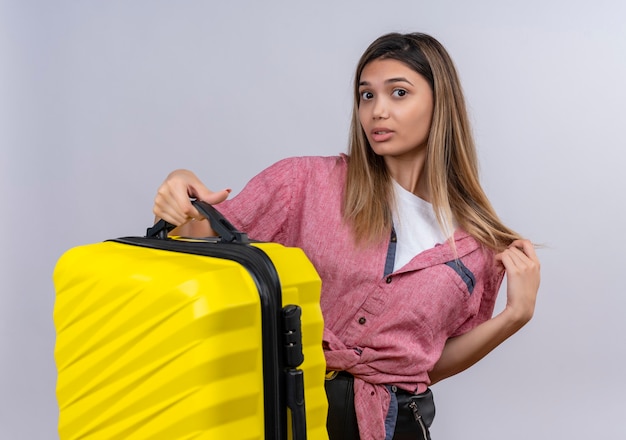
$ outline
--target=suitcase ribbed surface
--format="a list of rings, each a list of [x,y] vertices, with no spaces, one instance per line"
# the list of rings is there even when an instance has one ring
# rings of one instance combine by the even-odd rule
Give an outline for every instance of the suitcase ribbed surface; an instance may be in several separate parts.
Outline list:
[[[260,306],[255,282],[245,268],[232,261],[106,242],[71,249],[58,261],[54,276],[57,295],[54,314],[57,337],[55,356],[58,372],[57,395],[60,410],[59,431],[60,439],[168,439],[264,439],[263,373]],[[319,308],[319,278],[301,250],[267,244],[260,245],[272,259],[280,276],[284,304],[293,303],[302,307],[306,407],[309,439],[325,439],[326,402],[323,386],[324,362],[321,344],[323,325]]]

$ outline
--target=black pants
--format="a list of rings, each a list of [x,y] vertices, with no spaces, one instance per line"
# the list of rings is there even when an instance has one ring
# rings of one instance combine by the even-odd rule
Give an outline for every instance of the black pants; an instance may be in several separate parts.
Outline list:
[[[354,379],[348,372],[341,372],[331,380],[327,380],[325,385],[329,406],[329,410],[327,422],[327,428],[330,440],[359,440],[359,435],[354,404]],[[398,401],[398,415],[393,440],[430,440],[430,434],[428,429],[432,423],[435,413],[434,400],[430,390],[418,395],[414,395],[399,390],[396,394]]]

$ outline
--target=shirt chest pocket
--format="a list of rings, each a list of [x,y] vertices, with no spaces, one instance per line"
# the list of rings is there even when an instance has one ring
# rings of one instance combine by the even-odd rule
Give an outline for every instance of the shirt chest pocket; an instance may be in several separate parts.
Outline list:
[[[449,274],[462,291],[469,296],[473,294],[476,283],[476,278],[472,271],[466,266],[463,263],[459,258],[445,263],[448,269]]]

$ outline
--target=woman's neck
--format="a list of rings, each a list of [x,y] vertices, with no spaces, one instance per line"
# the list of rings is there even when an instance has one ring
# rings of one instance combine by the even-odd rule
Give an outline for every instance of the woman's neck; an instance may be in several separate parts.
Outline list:
[[[398,158],[385,156],[384,160],[388,171],[390,175],[400,186],[424,200],[430,202],[430,192],[428,188],[425,164],[425,156],[413,159],[409,161]]]

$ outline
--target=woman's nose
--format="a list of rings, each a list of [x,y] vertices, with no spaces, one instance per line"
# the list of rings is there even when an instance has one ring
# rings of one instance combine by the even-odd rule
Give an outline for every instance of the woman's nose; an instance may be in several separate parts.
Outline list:
[[[389,115],[387,102],[383,99],[376,99],[372,110],[372,115],[373,119],[386,119]]]

